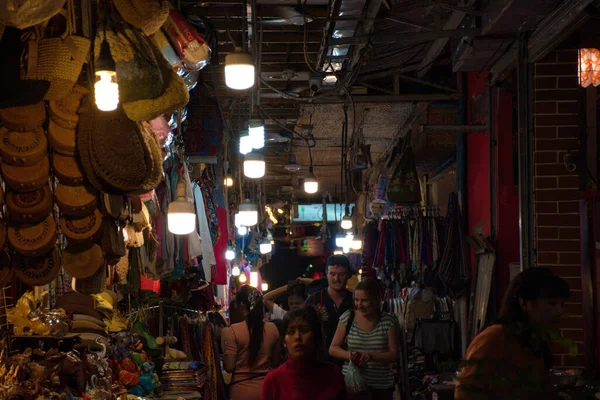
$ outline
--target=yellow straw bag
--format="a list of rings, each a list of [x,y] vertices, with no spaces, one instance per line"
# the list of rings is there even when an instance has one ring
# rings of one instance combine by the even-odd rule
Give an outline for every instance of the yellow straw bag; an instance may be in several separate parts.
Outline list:
[[[26,60],[21,64],[27,67],[21,70],[21,79],[28,80],[45,80],[50,82],[50,87],[43,100],[60,100],[69,93],[77,81],[90,48],[91,43],[89,39],[75,35],[76,25],[74,0],[67,0],[67,11],[61,10],[60,14],[66,18],[66,29],[62,36],[57,38],[43,38],[48,21],[36,27],[37,35],[28,41]]]

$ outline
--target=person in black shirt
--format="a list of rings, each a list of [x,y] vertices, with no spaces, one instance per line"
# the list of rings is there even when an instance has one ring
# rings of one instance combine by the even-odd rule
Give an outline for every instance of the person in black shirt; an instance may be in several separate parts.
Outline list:
[[[325,342],[326,349],[328,349],[335,334],[340,316],[353,307],[353,302],[352,293],[346,289],[346,285],[352,274],[350,263],[347,257],[343,255],[333,255],[328,258],[326,268],[328,287],[308,297],[305,304],[313,306],[320,311]],[[339,363],[339,360],[331,359],[332,362]]]

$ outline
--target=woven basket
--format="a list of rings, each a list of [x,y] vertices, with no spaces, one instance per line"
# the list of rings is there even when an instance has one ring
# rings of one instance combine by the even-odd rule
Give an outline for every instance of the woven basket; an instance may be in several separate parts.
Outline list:
[[[51,119],[48,128],[48,138],[50,145],[57,153],[68,156],[74,156],[76,153],[76,130],[63,127],[56,124],[54,120]]]
[[[57,276],[60,271],[61,265],[60,260],[60,256],[57,250],[53,249],[46,254],[36,257],[24,256],[19,254],[15,254],[12,261],[12,266],[15,271],[17,278],[22,282],[31,286],[40,286],[48,284]]]
[[[169,15],[169,2],[165,0],[114,0],[113,2],[122,18],[129,24],[141,30],[148,36],[153,34],[160,29],[167,19]]]
[[[50,119],[57,125],[64,128],[74,130],[76,129],[79,118],[77,113],[81,104],[83,97],[89,94],[89,90],[79,85],[75,85],[71,91],[63,98],[59,100],[53,100],[49,102],[49,109]]]
[[[128,102],[123,101],[123,108],[128,117],[132,120],[139,122],[152,120],[162,115],[166,112],[183,108],[189,101],[189,93],[184,82],[175,71],[164,57],[154,42],[145,38],[152,50],[157,60],[160,70],[162,74],[163,82],[162,94],[156,98],[139,100]]]
[[[50,82],[50,87],[44,98],[46,100],[60,100],[69,93],[78,79],[90,48],[91,43],[89,39],[74,35],[76,28],[75,9],[74,0],[67,0],[67,12],[61,11],[67,21],[65,33],[60,38],[43,38],[43,31],[46,27],[47,22],[39,26],[37,38],[30,40],[28,44],[26,68],[21,71],[21,79],[28,80],[45,80]]]
[[[44,22],[60,12],[65,3],[65,0],[5,0],[0,3],[0,24],[3,25],[15,27],[19,29],[24,29]]]
[[[70,276],[79,279],[84,279],[93,276],[104,264],[104,258],[102,250],[99,245],[94,245],[89,248],[85,249],[71,245],[68,245],[63,252],[63,267],[66,273]]]
[[[60,221],[61,230],[67,239],[69,243],[82,244],[88,243],[100,238],[102,234],[101,230],[102,224],[102,215],[98,209],[97,209],[89,215],[82,218],[74,218],[65,216],[61,216]]]
[[[21,254],[27,256],[39,256],[45,254],[50,251],[56,243],[57,237],[57,228],[56,223],[52,215],[48,215],[45,220],[38,224],[34,225],[24,225],[20,227],[8,227],[8,240],[15,250]]]
[[[47,141],[46,136],[42,128],[33,129],[28,131],[20,132],[13,131],[6,128],[0,128],[0,155],[5,163],[17,166],[30,166],[35,164],[42,160],[47,154]]]
[[[42,127],[46,119],[46,108],[44,102],[37,102],[31,105],[1,109],[0,110],[0,118],[4,127],[14,131],[25,131],[37,129]]]
[[[83,173],[75,157],[65,156],[58,154],[54,154],[53,159],[53,169],[56,176],[62,184],[70,186],[79,186],[83,184],[85,180]]]
[[[22,192],[32,191],[38,189],[48,182],[50,169],[49,161],[47,155],[37,163],[31,166],[16,166],[10,165],[4,162],[0,163],[4,180],[12,190]]]
[[[60,183],[56,186],[55,193],[56,201],[62,214],[69,216],[82,218],[93,212],[97,207],[97,197],[94,190],[85,186],[67,186]]]
[[[52,212],[53,204],[53,197],[47,184],[38,189],[30,192],[8,192],[6,198],[6,203],[9,214],[10,220],[22,224],[35,224],[42,221]]]

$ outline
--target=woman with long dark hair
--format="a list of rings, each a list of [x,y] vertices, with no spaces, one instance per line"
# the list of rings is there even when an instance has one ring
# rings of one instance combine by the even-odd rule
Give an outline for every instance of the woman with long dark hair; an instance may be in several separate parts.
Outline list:
[[[313,307],[308,306],[287,312],[282,323],[282,331],[284,335],[284,345],[288,354],[288,360],[278,368],[268,374],[263,385],[261,400],[295,400],[299,399],[314,400],[346,400],[346,393],[344,380],[340,369],[337,365],[319,360],[323,358],[323,338],[320,319],[316,311]]]
[[[461,372],[455,392],[455,400],[491,399],[551,399],[556,397],[549,384],[549,370],[552,366],[551,342],[560,339],[559,325],[564,303],[570,294],[569,286],[562,278],[555,276],[548,268],[529,268],[515,277],[509,287],[502,304],[498,321],[481,332],[469,346],[464,367]]]
[[[224,370],[233,374],[230,386],[230,400],[259,400],[263,381],[266,374],[279,363],[279,334],[275,325],[264,321],[264,306],[262,294],[251,286],[242,286],[235,297],[237,306],[244,317],[244,321],[233,324],[228,328],[223,330],[221,340],[224,353]]]
[[[358,368],[366,383],[371,398],[381,400],[392,400],[394,391],[394,374],[392,368],[392,364],[398,361],[397,323],[393,315],[381,311],[381,289],[377,281],[372,279],[368,279],[358,283],[353,291],[354,303],[354,310],[347,311],[342,315],[329,350],[331,356],[344,361],[344,375],[348,374],[350,361]]]

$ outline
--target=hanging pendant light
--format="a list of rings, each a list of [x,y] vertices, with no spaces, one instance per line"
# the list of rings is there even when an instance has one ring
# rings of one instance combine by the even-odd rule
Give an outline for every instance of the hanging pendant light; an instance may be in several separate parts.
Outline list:
[[[346,205],[345,210],[345,214],[342,219],[340,224],[341,228],[345,230],[349,230],[352,229],[353,224],[352,219],[351,215],[350,217],[349,207],[350,206]]]
[[[262,254],[268,254],[272,252],[272,246],[271,242],[267,239],[266,238],[261,241],[259,247],[261,255]]]
[[[344,254],[343,250],[338,248],[339,249],[334,250],[333,255],[342,255]]]
[[[111,55],[109,45],[106,39],[101,42],[99,57],[95,64],[95,77],[94,90],[95,102],[98,109],[102,111],[112,111],[116,109],[119,103],[119,88],[118,86],[115,62]]]
[[[187,199],[186,194],[186,184],[180,181],[177,185],[177,199],[169,204],[167,218],[168,228],[171,233],[178,235],[184,235],[192,233],[196,227],[196,214],[194,204]]]
[[[248,227],[256,225],[258,221],[258,210],[257,206],[248,199],[247,199],[242,203],[240,204],[239,209],[239,220],[240,226]]]
[[[247,279],[247,277],[245,273],[241,273],[243,274],[240,274],[238,279],[240,283],[246,283]]]
[[[268,291],[269,287],[268,283],[267,282],[263,282],[261,285],[261,290],[264,292]]]
[[[241,48],[236,48],[235,52],[227,55],[225,58],[225,82],[228,87],[235,90],[243,90],[251,88],[255,82],[255,73],[254,60],[250,54],[243,52]]]
[[[304,181],[304,188],[305,192],[309,194],[313,194],[317,192],[319,187],[318,181],[317,181],[315,176],[314,176],[312,164],[309,169],[309,177],[307,177]]]
[[[241,271],[240,270],[239,266],[237,265],[236,265],[232,268],[231,272],[232,276],[239,276]]]
[[[251,271],[250,274],[250,281],[249,285],[256,288],[258,287],[258,272],[256,271]]]
[[[225,254],[225,258],[230,261],[235,259],[235,251],[230,241],[226,251]]]
[[[264,121],[257,119],[253,119],[248,121],[249,131],[249,135],[251,139],[253,149],[260,149],[264,147],[265,143],[265,134]]]
[[[254,179],[262,178],[265,174],[266,165],[265,164],[264,157],[260,152],[253,151],[245,156],[244,163],[244,175],[249,178]]]
[[[335,245],[340,248],[344,246],[346,241],[346,236],[342,234],[338,234],[335,238]]]
[[[291,173],[295,173],[299,171],[302,167],[296,162],[296,158],[294,154],[290,154],[288,165],[287,163],[284,167],[287,171]]]
[[[252,139],[250,136],[248,131],[242,131],[240,133],[239,146],[239,150],[242,155],[246,155],[251,152],[253,148],[252,145]]]
[[[224,179],[224,186],[229,187],[233,186],[234,180],[233,182],[233,177],[230,169],[228,169],[227,173]]]
[[[243,236],[245,236],[248,232],[248,228],[245,226],[241,226],[237,228],[237,231],[238,235]]]

